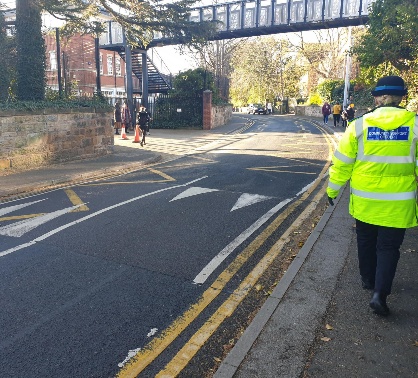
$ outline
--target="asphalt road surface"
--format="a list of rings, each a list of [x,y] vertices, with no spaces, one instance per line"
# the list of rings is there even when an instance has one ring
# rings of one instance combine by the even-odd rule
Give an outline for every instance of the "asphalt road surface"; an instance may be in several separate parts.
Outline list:
[[[330,156],[330,142],[322,130],[305,121],[275,116],[250,116],[254,121],[253,126],[241,134],[222,135],[192,153],[114,178],[30,196],[0,205],[0,356],[1,377],[72,377],[175,376],[194,363],[193,357],[232,313],[268,267],[263,261],[271,246],[280,236],[284,224],[293,221],[296,204],[309,204],[311,193],[323,183]]]

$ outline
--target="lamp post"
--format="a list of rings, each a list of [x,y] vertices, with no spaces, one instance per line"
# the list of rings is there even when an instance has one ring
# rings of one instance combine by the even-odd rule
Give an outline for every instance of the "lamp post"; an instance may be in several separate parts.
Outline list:
[[[346,57],[345,78],[344,95],[343,106],[345,109],[348,105],[348,101],[350,86],[350,82],[351,62],[351,57],[349,53],[350,48],[351,49],[352,44],[351,29],[351,25],[348,30],[348,42],[349,46]]]

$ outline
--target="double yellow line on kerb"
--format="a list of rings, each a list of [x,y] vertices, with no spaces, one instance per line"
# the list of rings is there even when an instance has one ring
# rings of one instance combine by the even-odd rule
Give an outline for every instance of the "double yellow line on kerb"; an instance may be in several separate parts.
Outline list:
[[[319,185],[330,164],[332,152],[331,144],[327,135],[321,129],[329,146],[329,158],[327,163],[323,168],[317,180],[300,198],[292,204],[271,223],[262,233],[252,241],[217,278],[213,283],[189,309],[178,318],[166,329],[133,357],[117,375],[118,378],[135,378],[160,355],[203,311],[221,292],[227,284],[250,257],[262,246],[265,241],[296,208],[309,197],[309,196]],[[266,270],[273,260],[277,257],[288,240],[293,230],[300,226],[312,211],[323,195],[326,185],[325,183],[308,207],[303,211],[292,225],[273,246],[239,286],[207,321],[200,328],[156,377],[161,378],[172,378],[178,375],[225,319],[231,315]]]

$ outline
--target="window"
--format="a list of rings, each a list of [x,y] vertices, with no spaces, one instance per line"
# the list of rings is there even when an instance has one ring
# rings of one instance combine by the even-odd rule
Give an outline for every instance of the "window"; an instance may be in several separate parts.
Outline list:
[[[102,76],[103,72],[103,56],[101,53],[99,57],[100,69],[100,73]]]
[[[107,55],[107,74],[109,75],[113,75],[113,56],[111,55]]]
[[[116,57],[115,60],[115,67],[116,75],[118,76],[122,76],[121,57],[120,59],[120,57]]]
[[[50,51],[50,70],[55,71],[57,71],[57,58],[56,51]]]

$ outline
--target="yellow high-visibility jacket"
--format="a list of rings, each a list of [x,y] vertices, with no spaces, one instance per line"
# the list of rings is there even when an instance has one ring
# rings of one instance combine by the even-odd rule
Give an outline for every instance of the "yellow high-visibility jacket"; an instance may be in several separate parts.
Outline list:
[[[330,168],[329,184],[327,190],[328,197],[336,198],[342,186],[350,179],[350,197],[349,212],[354,218],[369,224],[399,228],[410,228],[418,225],[417,183],[418,169],[418,118],[415,113],[398,107],[378,107],[373,111],[353,120],[343,135],[333,157],[333,164]]]

